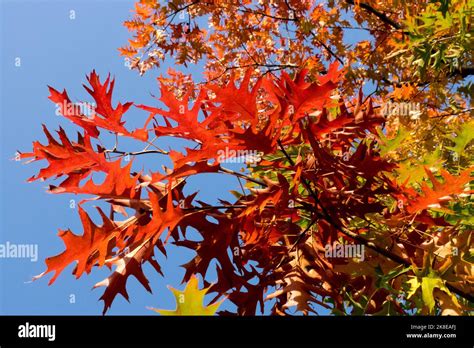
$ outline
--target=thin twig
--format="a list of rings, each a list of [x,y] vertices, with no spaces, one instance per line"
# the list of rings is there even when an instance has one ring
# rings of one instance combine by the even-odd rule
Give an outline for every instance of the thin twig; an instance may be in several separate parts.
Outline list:
[[[221,167],[222,168],[218,169],[224,173],[236,176],[255,183],[265,187],[268,186],[266,183],[260,180],[254,178],[245,174],[234,171],[233,170]]]
[[[161,154],[166,155],[170,154],[166,151],[160,150],[150,150],[133,152],[129,152],[113,149],[109,149],[111,150],[106,150],[103,152],[108,153],[113,153],[117,154],[134,156],[146,154]]]

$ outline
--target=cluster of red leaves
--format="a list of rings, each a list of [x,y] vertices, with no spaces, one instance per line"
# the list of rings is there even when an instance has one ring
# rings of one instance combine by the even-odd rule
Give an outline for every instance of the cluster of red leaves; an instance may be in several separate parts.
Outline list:
[[[160,267],[155,258],[155,247],[164,254],[169,237],[178,245],[195,250],[196,256],[183,266],[186,270],[183,282],[198,273],[205,279],[209,267],[217,260],[217,280],[210,289],[218,297],[224,294],[235,304],[239,315],[255,315],[259,303],[262,308],[268,290],[276,287],[277,291],[267,297],[276,299],[272,312],[282,315],[293,303],[303,312],[313,311],[311,303],[326,305],[321,301],[328,296],[334,300],[334,308],[343,308],[342,286],[356,292],[374,287],[374,280],[362,274],[355,277],[348,271],[336,271],[337,263],[324,257],[325,245],[341,238],[352,241],[354,237],[369,235],[370,225],[348,230],[352,220],[364,221],[367,215],[377,214],[389,225],[408,219],[424,231],[436,222],[425,212],[429,205],[442,202],[451,179],[446,177],[446,184],[438,184],[433,177],[434,192],[426,186],[423,194],[397,185],[384,174],[396,167],[378,154],[376,127],[384,124],[384,118],[377,115],[370,101],[364,104],[361,93],[350,108],[334,93],[342,75],[334,63],[326,75],[310,81],[303,70],[293,78],[283,72],[279,78],[270,75],[254,80],[249,72],[237,86],[235,77],[223,86],[211,84],[203,85],[196,100],[190,100],[190,92],[179,98],[162,83],[160,100],[167,108],[139,105],[135,106],[150,113],[143,127],[129,131],[121,117],[134,104],[130,103],[112,105],[113,82],[108,78],[102,84],[94,71],[88,78],[91,87],[85,87],[97,103],[95,113],[90,117],[61,108],[62,115],[81,128],[77,142],[70,141],[63,129],[58,132],[59,142],[43,127],[49,144],[33,143],[33,152],[21,154],[22,158],[47,161],[49,165],[29,180],[65,178],[58,186],[52,186],[49,192],[90,194],[109,203],[114,211],[134,210],[124,221],[108,217],[98,208],[103,224],[95,224],[83,208],[78,208],[84,232],[79,235],[67,230],[59,233],[66,247],[62,254],[46,259],[47,269],[41,276],[54,271],[51,284],[70,263],[76,263],[73,273],[77,278],[96,267],[116,267],[111,275],[95,286],[106,286],[103,296],[105,314],[118,293],[127,298],[126,283],[129,276],[134,275],[147,290],[152,291],[141,267],[147,261],[161,274]],[[209,172],[228,174],[218,158],[229,150],[249,150],[264,153],[252,182],[259,182],[235,202],[221,202],[228,209],[220,210],[194,199],[196,194],[185,196],[183,190],[187,177]],[[133,161],[122,167],[122,160],[110,161],[107,150],[98,145],[95,151],[91,141],[99,137],[99,128],[148,143],[150,131],[157,138],[171,136],[195,142],[196,147],[169,153],[174,168],[163,173],[151,169],[150,175],[132,172]],[[419,264],[423,262],[410,245],[424,241],[413,237],[410,243],[397,242],[397,256],[409,263]],[[378,312],[389,293],[381,289],[373,296],[369,311]],[[50,87],[52,101],[64,106],[71,103],[66,91],[60,93]],[[449,193],[461,193],[470,176],[467,172],[456,180],[457,188],[449,187]],[[382,202],[381,196],[405,203],[392,209]],[[202,235],[202,241],[193,241],[186,236],[191,227]],[[94,172],[105,173],[105,180],[100,185],[91,180]],[[367,257],[378,258],[375,252]]]

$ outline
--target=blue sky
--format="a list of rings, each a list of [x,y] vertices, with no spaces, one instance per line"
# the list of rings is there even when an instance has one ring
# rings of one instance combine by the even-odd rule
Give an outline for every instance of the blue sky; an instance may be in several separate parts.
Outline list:
[[[76,233],[83,233],[76,210],[69,207],[70,199],[82,199],[69,195],[53,195],[45,192],[46,183],[38,181],[31,184],[25,182],[44,164],[38,163],[26,165],[11,160],[17,150],[29,152],[33,140],[45,140],[40,124],[44,123],[51,130],[57,130],[60,124],[74,140],[76,129],[68,120],[55,115],[55,105],[47,99],[48,95],[47,84],[59,90],[66,88],[73,101],[92,101],[81,86],[85,81],[85,75],[94,69],[104,78],[110,72],[116,79],[113,101],[133,101],[139,104],[158,105],[150,93],[159,94],[155,78],[167,69],[165,65],[161,71],[154,70],[142,77],[127,68],[116,50],[125,43],[130,35],[121,23],[132,15],[133,1],[1,1],[1,6],[1,139],[0,143],[1,159],[0,243],[37,244],[39,248],[38,262],[32,262],[28,259],[0,258],[0,314],[101,314],[103,304],[98,302],[104,288],[91,290],[92,286],[110,273],[107,269],[94,271],[77,281],[71,274],[72,266],[65,270],[52,286],[47,285],[50,275],[29,284],[29,279],[45,270],[44,258],[61,253],[65,246],[57,235],[57,230],[69,228]],[[162,278],[146,265],[145,270],[155,294],[150,294],[132,277],[127,284],[131,305],[118,296],[108,314],[152,314],[145,306],[172,309],[175,302],[166,284],[179,288],[184,271],[178,266],[190,260],[193,253],[182,248],[170,248],[167,260],[158,256],[166,276]],[[212,179],[205,177],[190,181],[186,193],[200,190],[199,197],[213,203],[218,196],[229,199],[228,188],[237,185],[234,178],[214,175]],[[131,128],[146,119],[147,114],[134,109],[124,116]],[[156,168],[169,163],[155,156]],[[158,145],[168,148],[174,144],[165,140]],[[75,304],[70,303],[70,295],[75,295]],[[199,79],[198,67],[192,73]],[[85,208],[92,213],[92,203]],[[21,66],[16,66],[17,58],[21,59]],[[137,161],[136,165],[142,166],[144,162]],[[76,19],[71,19],[72,10]]]

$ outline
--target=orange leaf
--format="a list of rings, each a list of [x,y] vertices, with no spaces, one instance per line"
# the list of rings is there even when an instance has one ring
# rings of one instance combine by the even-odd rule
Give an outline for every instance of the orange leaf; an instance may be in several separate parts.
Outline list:
[[[437,205],[451,199],[453,194],[471,193],[473,190],[466,190],[464,186],[471,181],[471,173],[474,169],[474,166],[466,169],[457,176],[452,175],[444,170],[441,171],[441,175],[445,182],[440,183],[429,169],[425,167],[425,170],[431,182],[433,187],[431,188],[424,182],[421,187],[423,194],[419,194],[411,188],[404,192],[409,196],[406,210],[410,213],[415,213],[430,208],[430,206]]]

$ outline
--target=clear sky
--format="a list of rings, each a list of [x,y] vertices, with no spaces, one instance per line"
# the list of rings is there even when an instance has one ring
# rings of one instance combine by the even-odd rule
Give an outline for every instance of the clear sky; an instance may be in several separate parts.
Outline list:
[[[76,129],[68,120],[55,115],[55,106],[48,98],[47,84],[59,90],[66,88],[73,101],[92,101],[82,86],[88,73],[94,69],[104,78],[109,72],[116,78],[114,101],[132,101],[138,104],[158,105],[150,94],[159,95],[155,78],[167,69],[153,70],[142,77],[127,68],[116,49],[125,44],[130,35],[121,23],[130,17],[134,1],[94,1],[90,0],[70,1],[10,1],[0,0],[1,50],[1,133],[0,142],[1,160],[0,243],[38,244],[38,262],[32,262],[28,259],[0,258],[0,314],[101,314],[103,304],[98,302],[104,288],[91,290],[92,286],[110,273],[107,269],[94,271],[78,280],[71,275],[73,265],[66,269],[52,286],[47,285],[50,275],[29,284],[29,279],[45,270],[44,258],[60,253],[65,248],[57,233],[58,229],[69,228],[79,234],[82,230],[76,209],[71,209],[69,203],[71,198],[78,202],[83,198],[70,195],[53,195],[45,192],[47,183],[38,181],[30,184],[26,182],[44,163],[25,165],[11,160],[17,150],[29,152],[33,140],[46,140],[40,125],[45,123],[52,132],[61,125],[74,140]],[[158,275],[146,264],[145,269],[154,293],[150,295],[132,276],[126,284],[132,304],[127,303],[119,294],[108,314],[152,314],[145,306],[170,309],[174,308],[174,300],[166,285],[182,288],[180,284],[184,272],[180,265],[188,261],[194,253],[182,248],[170,247],[167,258],[157,256],[165,273],[165,279]],[[189,181],[186,193],[200,191],[198,198],[214,203],[218,195],[226,200],[231,198],[227,191],[237,185],[235,178],[212,175]],[[131,128],[144,122],[148,114],[133,109],[124,116]],[[157,170],[163,163],[170,165],[164,159],[153,157]],[[166,149],[175,144],[165,139],[159,145]],[[200,75],[198,68],[192,68],[198,80]],[[92,204],[88,204],[86,210],[93,212]],[[71,295],[75,295],[75,303],[70,303]],[[145,162],[137,161],[136,165],[143,166]]]

